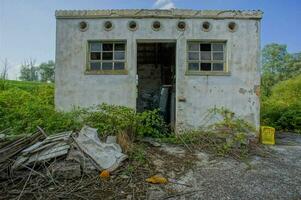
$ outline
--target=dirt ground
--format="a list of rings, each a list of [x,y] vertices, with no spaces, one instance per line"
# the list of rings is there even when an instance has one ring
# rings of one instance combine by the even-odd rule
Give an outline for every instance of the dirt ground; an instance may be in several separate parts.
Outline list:
[[[247,160],[243,161],[239,161],[228,158],[213,158],[208,154],[201,152],[196,153],[197,159],[194,166],[176,179],[184,183],[191,184],[192,188],[179,185],[171,184],[166,185],[163,189],[158,187],[153,186],[153,190],[149,190],[148,195],[148,199],[187,199],[191,200],[196,199],[287,199],[294,200],[301,199],[301,135],[285,133],[276,138],[277,145],[270,147],[271,153],[266,157],[254,156]],[[165,147],[165,151],[170,151],[170,148]],[[173,191],[173,193],[168,193],[165,191]],[[179,152],[177,155],[182,156]]]
[[[135,155],[134,161],[126,161],[122,166],[112,173],[110,178],[106,180],[100,179],[97,173],[84,174],[80,177],[74,177],[68,180],[57,178],[50,174],[46,167],[40,166],[30,170],[19,171],[7,179],[0,178],[0,199],[121,199],[129,200],[140,199],[156,200],[161,199],[177,199],[175,200],[194,199],[288,199],[293,200],[301,199],[301,135],[285,133],[276,139],[277,145],[267,147],[266,156],[253,156],[246,160],[237,160],[230,158],[224,158],[216,157],[210,154],[185,147],[167,144],[163,144],[159,147],[155,147],[150,145],[144,145],[145,155],[143,156],[139,154]],[[161,175],[177,182],[164,185],[155,185],[145,182],[145,179],[153,175]]]

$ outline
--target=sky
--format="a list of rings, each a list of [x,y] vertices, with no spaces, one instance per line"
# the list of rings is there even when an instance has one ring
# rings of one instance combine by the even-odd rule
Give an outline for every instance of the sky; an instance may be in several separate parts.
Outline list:
[[[25,60],[32,59],[36,60],[37,64],[50,60],[54,60],[55,50],[55,10],[64,9],[136,9],[140,8],[149,9],[157,8],[162,9],[178,8],[185,9],[198,9],[202,10],[211,9],[219,9],[262,10],[264,14],[262,22],[261,39],[262,46],[272,43],[286,44],[290,53],[301,52],[301,0],[0,0],[0,70],[3,65],[4,60],[7,59],[9,71],[9,79],[16,79],[19,75],[20,66]]]

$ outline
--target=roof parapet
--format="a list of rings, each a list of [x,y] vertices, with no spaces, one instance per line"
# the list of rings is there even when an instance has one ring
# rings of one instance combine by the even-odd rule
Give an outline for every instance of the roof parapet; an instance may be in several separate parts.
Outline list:
[[[124,9],[122,10],[58,10],[54,13],[57,19],[67,19],[90,18],[92,19],[97,18],[182,18],[180,19],[189,18],[226,19],[262,19],[263,12],[259,10],[197,10],[175,9],[166,10],[156,9]]]

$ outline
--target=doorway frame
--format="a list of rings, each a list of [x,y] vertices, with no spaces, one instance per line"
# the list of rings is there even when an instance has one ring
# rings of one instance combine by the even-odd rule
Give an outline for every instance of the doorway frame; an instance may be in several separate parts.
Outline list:
[[[175,46],[175,84],[174,107],[174,122],[173,126],[175,133],[177,129],[177,90],[178,70],[178,40],[176,39],[136,39],[134,43],[134,50],[133,54],[134,60],[135,79],[135,88],[136,92],[135,101],[135,111],[137,108],[138,88],[138,62],[137,58],[138,54],[138,44],[141,43],[173,43]]]

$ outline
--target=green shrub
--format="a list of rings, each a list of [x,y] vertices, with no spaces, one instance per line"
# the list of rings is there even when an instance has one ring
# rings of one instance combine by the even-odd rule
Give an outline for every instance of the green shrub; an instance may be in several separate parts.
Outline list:
[[[152,137],[157,138],[161,137],[165,137],[168,133],[169,132],[166,124],[164,121],[164,119],[160,116],[159,112],[160,111],[156,109],[156,110],[142,112],[137,114],[137,132],[139,135]]]
[[[21,82],[11,82],[15,85],[13,87],[10,81],[10,85],[9,89],[3,90],[0,91],[0,131],[9,128],[11,129],[11,133],[16,135],[26,133],[36,132],[37,126],[42,127],[46,132],[50,134],[68,130],[80,129],[84,125],[88,125],[97,128],[100,134],[104,135],[116,134],[123,131],[131,131],[134,135],[144,136],[159,137],[164,135],[168,132],[166,126],[161,116],[159,115],[157,110],[140,113],[136,113],[133,109],[122,106],[118,106],[103,104],[86,109],[82,108],[76,108],[70,112],[59,112],[54,110],[54,89],[52,84],[30,84],[26,82],[23,84],[28,86],[22,86]]]
[[[287,130],[301,132],[301,74],[292,79],[287,80],[279,83],[273,87],[271,96],[262,99],[261,106],[261,125],[267,125],[272,126],[279,130]]]
[[[49,99],[48,95],[33,95],[26,91],[17,88],[13,88],[0,92],[0,130],[11,128],[13,134],[17,134],[30,133],[35,131],[37,126],[41,126],[48,133],[52,133],[66,130],[66,128],[70,129],[77,128],[79,124],[74,120],[75,118],[72,113],[67,113],[57,112],[54,110],[53,103],[54,102]]]
[[[80,118],[82,118],[82,123],[98,129],[98,132],[103,135],[108,135],[112,134],[115,135],[123,130],[129,130],[135,131],[137,121],[136,120],[136,114],[133,109],[121,106],[111,105],[106,104],[102,104],[95,107],[92,107],[88,109],[82,109],[78,110]]]
[[[78,115],[82,119],[82,123],[88,125],[92,127],[98,128],[99,133],[104,136],[111,134],[116,135],[116,134],[125,130],[130,131],[139,136],[162,137],[167,134],[168,130],[163,118],[159,115],[158,110],[147,111],[140,113],[136,113],[133,109],[126,107],[122,106],[110,105],[106,104],[102,104],[95,107],[92,107],[88,109],[80,109],[77,111]]]

